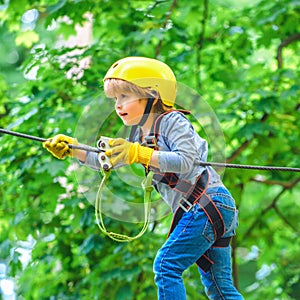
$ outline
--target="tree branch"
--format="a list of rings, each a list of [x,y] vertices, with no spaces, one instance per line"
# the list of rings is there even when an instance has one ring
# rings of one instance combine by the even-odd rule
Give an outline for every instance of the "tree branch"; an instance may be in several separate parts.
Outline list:
[[[283,221],[285,223],[290,227],[293,228],[291,229],[297,233],[299,233],[299,229],[292,224],[290,222],[286,217],[282,214],[276,204],[274,207],[274,209],[277,214]]]
[[[248,146],[252,141],[253,139],[245,141],[243,144],[242,144],[232,153],[230,157],[226,159],[226,162],[230,163],[231,162],[243,152]]]
[[[300,40],[300,33],[296,33],[281,41],[280,45],[278,46],[277,53],[277,59],[278,69],[281,69],[283,67],[283,63],[282,52],[283,48],[296,41]]]
[[[208,17],[208,0],[204,0],[203,4],[204,4],[202,19],[201,21],[202,29],[199,35],[199,37],[196,44],[197,49],[196,54],[196,68],[197,68],[195,72],[197,85],[198,88],[201,89],[201,76],[200,71],[201,63],[201,52],[203,48],[204,42],[205,33],[206,29],[206,25]]]
[[[265,180],[258,178],[252,178],[251,181],[260,183],[268,185],[279,185],[287,189],[288,189],[292,188],[295,184],[295,181],[289,182],[284,182],[277,180]],[[298,180],[297,178],[296,182]]]
[[[254,229],[260,222],[263,216],[272,209],[274,209],[277,213],[276,209],[276,205],[282,195],[288,190],[294,187],[299,181],[300,183],[300,177],[298,178],[292,182],[289,188],[284,187],[272,201],[266,208],[265,207],[259,215],[258,213],[258,216],[253,222],[244,235],[242,239],[246,239],[244,238],[246,237],[251,234],[251,233]]]
[[[239,290],[239,286],[238,269],[238,265],[236,259],[237,254],[236,253],[237,245],[236,236],[234,236],[233,235],[231,244],[232,250],[231,254],[232,262],[232,270],[234,286]]]
[[[255,134],[254,134],[252,139],[246,141],[242,144],[241,144],[239,148],[236,149],[226,161],[229,163],[231,162],[242,153],[255,138]],[[268,119],[269,115],[270,114],[265,113],[260,120],[261,123],[265,122]]]
[[[177,0],[174,0],[169,9],[167,13],[166,14],[166,18],[164,23],[162,27],[163,28],[165,29],[166,28],[171,17],[173,11],[177,5]],[[163,38],[161,38],[156,48],[155,53],[155,57],[156,59],[159,54],[160,53],[163,41]]]

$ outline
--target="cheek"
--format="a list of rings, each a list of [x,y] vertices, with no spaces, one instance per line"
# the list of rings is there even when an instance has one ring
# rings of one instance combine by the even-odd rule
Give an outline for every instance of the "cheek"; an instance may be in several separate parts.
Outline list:
[[[142,113],[144,112],[145,108],[145,107],[144,103],[140,101],[135,101],[137,102],[128,103],[127,108],[129,110],[133,112]]]
[[[147,101],[145,100],[139,100],[136,104],[136,108],[143,113],[144,113],[144,111],[146,107]]]

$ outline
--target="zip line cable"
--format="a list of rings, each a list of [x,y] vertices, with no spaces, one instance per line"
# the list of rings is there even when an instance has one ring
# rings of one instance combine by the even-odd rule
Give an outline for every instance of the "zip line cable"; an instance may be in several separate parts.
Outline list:
[[[285,171],[296,172],[300,172],[300,168],[272,166],[266,166],[250,165],[232,164],[224,163],[204,162],[200,162],[199,165],[204,166],[221,167],[230,168],[249,169],[258,170],[262,170],[269,171],[267,170],[274,171]]]
[[[47,141],[47,139],[34,136],[17,132],[3,129],[4,128],[0,128],[0,133],[12,135],[18,137],[24,138],[41,142],[43,142]],[[73,149],[83,150],[98,153],[103,152],[97,148],[88,146],[86,145],[78,145],[68,144],[69,147]]]
[[[149,172],[147,176],[142,183],[142,187],[144,191],[144,219],[143,226],[138,233],[134,236],[129,236],[125,234],[122,234],[109,231],[105,225],[102,214],[102,191],[105,184],[110,174],[110,170],[100,169],[104,175],[98,190],[95,202],[95,212],[96,222],[98,226],[102,233],[110,238],[115,241],[120,242],[129,242],[139,238],[145,233],[148,227],[150,221],[151,201],[151,193],[153,189],[152,182],[153,173]],[[204,166],[247,169],[264,170],[291,171],[289,172],[300,172],[300,168],[281,167],[269,166],[257,166],[249,165],[229,164],[225,163],[205,162],[200,162],[199,165]],[[0,133],[14,136],[32,140],[40,142],[44,142],[48,140],[47,139],[29,135],[0,128]],[[68,144],[69,148],[99,153],[103,151],[97,148],[84,145],[78,145]]]
[[[223,163],[209,162],[200,162],[199,165],[204,166],[220,167],[246,169],[272,171],[283,171],[296,172],[300,172],[300,168],[287,167],[267,166],[246,165],[236,164]],[[0,133],[14,136],[32,140],[43,142],[47,141],[47,139],[21,133],[0,128]],[[103,151],[97,148],[85,145],[78,145],[68,144],[69,148],[75,149],[99,153]]]

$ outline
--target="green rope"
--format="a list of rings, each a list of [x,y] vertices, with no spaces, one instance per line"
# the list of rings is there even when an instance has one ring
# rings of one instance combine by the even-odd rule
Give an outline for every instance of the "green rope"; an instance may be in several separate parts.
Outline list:
[[[98,226],[102,233],[109,237],[113,240],[119,242],[129,242],[139,238],[145,233],[148,227],[150,220],[151,198],[151,193],[153,189],[152,183],[152,179],[154,174],[153,172],[149,172],[147,176],[142,183],[142,187],[144,191],[144,223],[142,228],[138,234],[132,237],[114,232],[108,231],[104,223],[102,215],[102,191],[110,175],[110,171],[103,171],[103,178],[100,184],[97,194],[95,204],[95,211],[96,221]]]

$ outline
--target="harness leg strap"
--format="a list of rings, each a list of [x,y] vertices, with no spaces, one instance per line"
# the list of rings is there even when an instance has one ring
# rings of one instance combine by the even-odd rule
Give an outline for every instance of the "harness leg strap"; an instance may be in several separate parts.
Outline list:
[[[216,206],[209,196],[203,192],[202,193],[199,199],[195,198],[195,194],[187,199],[185,199],[188,204],[192,205],[196,203],[200,206],[207,216],[213,228],[215,236],[215,242],[212,247],[227,247],[230,242],[230,238],[222,238],[225,231],[225,227],[223,219],[221,214]],[[208,254],[203,254],[195,263],[205,272],[207,272],[214,262],[206,255]],[[172,232],[180,220],[185,211],[180,205],[174,216],[172,224],[170,230],[169,234]]]
[[[214,263],[208,256],[207,253],[204,253],[196,262],[197,266],[203,271],[206,273],[211,267]],[[215,248],[224,248],[229,246],[230,245],[231,237],[228,237],[224,238],[220,238],[216,241],[215,242],[212,247]]]

